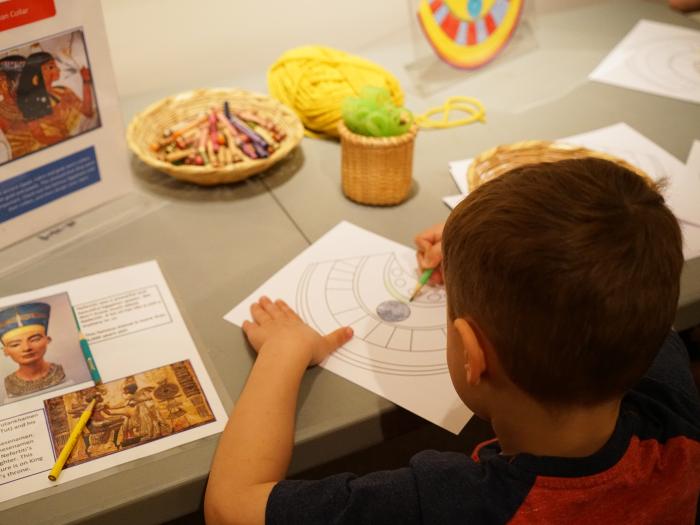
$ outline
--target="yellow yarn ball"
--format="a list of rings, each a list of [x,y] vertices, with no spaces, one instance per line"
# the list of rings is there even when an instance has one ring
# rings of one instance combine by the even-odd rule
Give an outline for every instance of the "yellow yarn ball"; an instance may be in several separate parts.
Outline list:
[[[389,72],[380,66],[368,60],[332,48],[316,46],[305,46],[286,51],[268,70],[268,87],[271,95],[290,107],[297,113],[310,136],[328,135],[338,137],[337,125],[340,121],[343,101],[349,97],[358,97],[363,87],[368,86],[387,88],[395,105],[403,107],[404,95],[398,80]]]

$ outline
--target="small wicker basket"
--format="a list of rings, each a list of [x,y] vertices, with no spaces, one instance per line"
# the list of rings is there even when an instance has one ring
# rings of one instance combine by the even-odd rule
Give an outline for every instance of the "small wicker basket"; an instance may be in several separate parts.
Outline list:
[[[403,135],[391,137],[369,137],[352,133],[341,120],[338,127],[341,143],[341,172],[343,193],[350,199],[361,204],[378,205],[392,205],[399,204],[408,197],[412,182],[413,150],[417,128],[415,124]]]
[[[472,191],[482,184],[507,172],[526,165],[539,163],[554,162],[562,160],[588,158],[592,157],[611,161],[635,173],[643,178],[652,186],[653,182],[649,176],[637,167],[630,164],[624,160],[609,154],[588,149],[580,146],[558,142],[532,140],[497,146],[481,153],[472,162],[467,173],[467,180],[470,191]]]
[[[213,185],[239,181],[267,169],[290,153],[301,141],[304,131],[300,120],[292,110],[269,96],[238,89],[199,89],[169,97],[153,104],[133,118],[127,130],[127,142],[132,152],[148,165],[179,179],[201,185]],[[149,146],[160,139],[164,130],[178,123],[207,111],[213,106],[221,106],[227,100],[232,108],[251,109],[272,120],[286,135],[275,152],[266,159],[252,159],[244,156],[243,161],[221,167],[185,165],[174,165],[159,159]]]

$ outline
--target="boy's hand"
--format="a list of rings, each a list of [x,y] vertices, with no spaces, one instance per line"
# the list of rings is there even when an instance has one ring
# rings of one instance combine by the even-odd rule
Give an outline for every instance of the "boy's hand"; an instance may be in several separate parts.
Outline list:
[[[436,285],[443,283],[443,278],[441,266],[442,258],[442,248],[441,244],[444,222],[433,226],[420,233],[415,237],[414,242],[417,248],[416,258],[421,274],[425,269],[432,268],[436,268],[429,281],[429,284]]]
[[[284,301],[280,300],[273,302],[268,298],[264,296],[250,307],[253,321],[244,321],[242,328],[252,346],[259,354],[269,352],[274,353],[281,359],[286,361],[291,360],[303,363],[305,367],[318,364],[334,351],[352,338],[353,333],[351,327],[342,327],[326,335],[321,335],[305,323]]]

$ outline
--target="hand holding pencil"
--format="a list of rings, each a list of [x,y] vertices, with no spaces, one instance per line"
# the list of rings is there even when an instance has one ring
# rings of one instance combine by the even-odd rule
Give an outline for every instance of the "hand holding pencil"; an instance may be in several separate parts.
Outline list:
[[[442,258],[442,234],[444,227],[444,222],[433,226],[420,233],[415,237],[414,242],[417,248],[416,258],[420,272],[424,275],[425,271],[429,269],[433,270],[427,281],[429,284],[436,285],[443,283],[443,279],[441,266]]]

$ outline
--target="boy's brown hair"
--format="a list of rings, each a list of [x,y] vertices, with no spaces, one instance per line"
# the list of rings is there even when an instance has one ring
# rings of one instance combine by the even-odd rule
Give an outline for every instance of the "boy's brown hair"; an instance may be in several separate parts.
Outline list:
[[[658,191],[638,175],[612,162],[592,158],[531,165],[516,169],[478,187],[451,213],[443,232],[443,263],[450,318],[471,317],[493,346],[503,367],[513,382],[540,402],[553,406],[588,405],[615,398],[633,386],[647,370],[671,327],[677,307],[680,274],[683,263],[681,232],[678,223]]]

